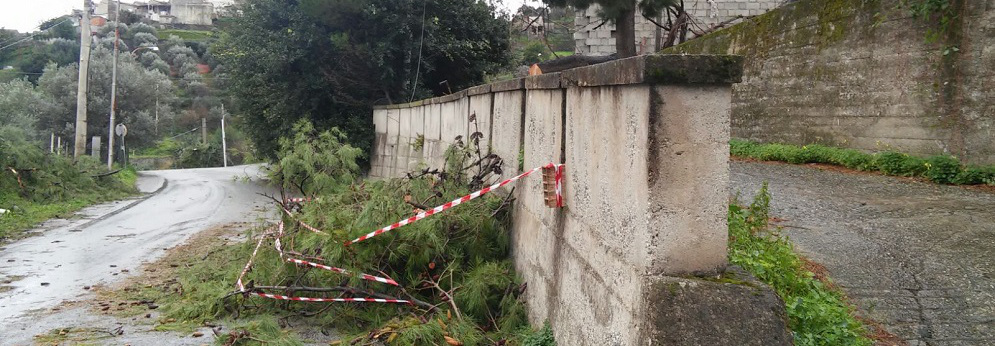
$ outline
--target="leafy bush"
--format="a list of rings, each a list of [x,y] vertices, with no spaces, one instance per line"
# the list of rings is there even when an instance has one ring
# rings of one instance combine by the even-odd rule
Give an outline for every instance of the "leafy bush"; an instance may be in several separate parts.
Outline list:
[[[744,207],[734,202],[730,205],[728,218],[730,242],[729,247],[729,262],[740,266],[773,288],[784,301],[796,345],[871,345],[871,341],[865,336],[865,328],[852,314],[852,308],[845,301],[841,293],[814,278],[814,274],[804,269],[803,260],[796,254],[790,241],[768,226],[770,196],[765,183],[749,207]]]
[[[966,185],[981,184],[995,185],[995,166],[981,167],[973,166],[975,167],[967,167],[957,175],[953,182],[955,184],[962,184]]]
[[[928,168],[925,174],[927,178],[936,183],[945,184],[951,184],[955,182],[962,171],[961,163],[956,158],[949,156],[932,156],[926,160],[927,168]]]
[[[522,59],[520,63],[522,65],[530,66],[534,64],[548,60],[553,55],[548,53],[546,46],[540,42],[531,42],[522,50]]]
[[[521,346],[556,346],[556,342],[550,325],[547,321],[541,329],[522,334],[522,339]]]
[[[182,150],[184,145],[181,141],[175,138],[166,138],[156,142],[154,146],[148,148],[140,152],[140,155],[145,156],[178,156]]]
[[[0,219],[0,238],[7,236],[11,231],[22,230],[36,223],[60,214],[76,210],[88,204],[124,196],[134,192],[134,171],[125,171],[111,176],[95,177],[106,170],[103,165],[90,156],[84,156],[75,162],[70,158],[51,154],[29,140],[23,130],[17,128],[0,126],[0,208],[18,211]]]
[[[910,155],[888,151],[877,154],[875,161],[876,165],[880,171],[888,175],[901,176],[918,176],[927,169],[923,160],[909,156]]]

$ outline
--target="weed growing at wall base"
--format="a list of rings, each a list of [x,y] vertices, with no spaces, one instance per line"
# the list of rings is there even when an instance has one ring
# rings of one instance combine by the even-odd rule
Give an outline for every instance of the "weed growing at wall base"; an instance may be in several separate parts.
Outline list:
[[[888,151],[872,154],[862,152],[858,150],[828,147],[815,144],[803,146],[780,144],[763,144],[734,139],[730,141],[730,152],[732,156],[767,161],[779,161],[797,164],[812,163],[830,164],[863,171],[876,171],[887,175],[923,178],[939,184],[969,185],[980,184],[995,185],[995,166],[962,165],[954,156],[940,155],[923,158],[903,153]]]
[[[749,207],[744,207],[735,202],[730,205],[728,218],[729,228],[729,261],[740,266],[773,288],[784,301],[789,321],[796,345],[872,345],[871,339],[867,338],[864,326],[853,315],[853,308],[848,305],[841,294],[815,278],[813,273],[803,269],[803,260],[795,253],[792,243],[769,227],[768,221],[770,196],[765,183]]]

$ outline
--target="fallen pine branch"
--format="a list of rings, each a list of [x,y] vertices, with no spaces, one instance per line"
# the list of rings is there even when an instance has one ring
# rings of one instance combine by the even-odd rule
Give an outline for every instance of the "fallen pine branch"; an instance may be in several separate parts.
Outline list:
[[[96,178],[101,178],[103,177],[112,175],[120,172],[123,169],[118,169],[116,170],[96,175],[92,175],[91,177]]]

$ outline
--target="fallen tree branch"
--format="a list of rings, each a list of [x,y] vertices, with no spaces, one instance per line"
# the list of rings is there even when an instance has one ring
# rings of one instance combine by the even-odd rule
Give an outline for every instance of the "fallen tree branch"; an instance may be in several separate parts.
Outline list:
[[[118,169],[113,171],[99,174],[95,175],[93,175],[90,177],[97,178],[101,178],[103,177],[112,175],[120,172],[123,169]]]
[[[22,190],[25,188],[25,187],[21,179],[21,177],[17,170],[12,167],[8,166],[7,168],[14,174],[18,183],[18,184]]]
[[[457,318],[461,321],[463,320],[462,315],[459,309],[455,303],[450,292],[445,290],[435,281],[431,277],[430,276],[428,280],[423,280],[423,283],[427,283],[438,290],[445,296],[447,302],[456,314]],[[452,270],[450,266],[450,279],[452,274]],[[452,285],[452,282],[449,283]]]

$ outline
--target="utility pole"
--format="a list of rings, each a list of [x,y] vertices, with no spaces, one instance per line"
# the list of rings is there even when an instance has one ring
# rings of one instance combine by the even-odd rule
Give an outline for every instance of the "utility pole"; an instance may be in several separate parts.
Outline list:
[[[111,170],[113,166],[115,125],[116,99],[116,84],[117,68],[119,45],[120,38],[119,33],[119,28],[120,0],[118,0],[115,9],[115,19],[114,23],[115,27],[115,37],[113,57],[112,70],[111,104],[111,105],[108,129],[108,153],[107,164],[108,170]]]
[[[159,113],[159,84],[160,83],[156,82],[156,90],[155,115],[154,132],[156,137],[158,138]]]
[[[223,146],[223,167],[227,167],[228,160],[227,151],[226,139],[225,132],[225,117],[226,113],[225,112],[224,105],[222,102],[221,107],[222,116],[221,123],[222,144]]]
[[[81,15],[80,24],[81,32],[80,36],[81,42],[79,68],[77,100],[77,109],[75,131],[75,137],[74,158],[76,159],[85,154],[87,131],[87,87],[89,54],[92,40],[90,29],[90,19],[89,14],[90,8],[90,0],[83,0],[83,7]]]
[[[201,128],[202,136],[202,144],[207,145],[207,125],[206,118],[202,118],[202,124]]]

